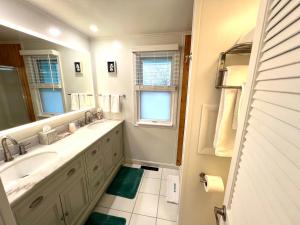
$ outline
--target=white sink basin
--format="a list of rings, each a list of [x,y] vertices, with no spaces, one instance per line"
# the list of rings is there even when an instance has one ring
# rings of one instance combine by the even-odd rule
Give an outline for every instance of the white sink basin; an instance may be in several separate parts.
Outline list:
[[[98,120],[93,122],[88,125],[87,124],[87,129],[94,130],[98,129],[99,127],[103,126],[103,123],[107,120],[102,119],[104,120]]]
[[[40,153],[33,154],[27,155],[29,156],[25,155],[23,157],[17,158],[9,163],[10,165],[6,167],[5,164],[3,169],[0,168],[0,176],[2,180],[4,187],[7,191],[11,186],[15,184],[20,180],[31,175],[32,174],[37,171],[58,159],[58,154],[55,152],[42,152]]]

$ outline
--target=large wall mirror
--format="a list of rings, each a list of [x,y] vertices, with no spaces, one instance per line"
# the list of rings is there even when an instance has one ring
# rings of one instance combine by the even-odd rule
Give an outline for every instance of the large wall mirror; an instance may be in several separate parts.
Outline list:
[[[0,25],[0,130],[8,129],[17,126],[69,112],[94,106],[93,84],[90,54],[76,51],[11,29]]]

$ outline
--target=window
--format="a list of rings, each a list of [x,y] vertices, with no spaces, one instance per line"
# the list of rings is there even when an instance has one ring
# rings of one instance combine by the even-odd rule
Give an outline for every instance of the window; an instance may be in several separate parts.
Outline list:
[[[136,78],[135,85],[136,101],[135,116],[137,125],[155,125],[170,126],[174,125],[176,111],[175,113],[177,98],[177,90],[179,75],[180,56],[179,51],[158,51],[156,52],[139,52],[135,53],[135,60]]]
[[[39,116],[47,116],[64,113],[64,108],[63,89],[61,79],[59,60],[58,56],[54,55],[32,55],[30,56],[26,56],[25,61],[28,72],[27,74],[30,85],[35,107],[38,111]]]

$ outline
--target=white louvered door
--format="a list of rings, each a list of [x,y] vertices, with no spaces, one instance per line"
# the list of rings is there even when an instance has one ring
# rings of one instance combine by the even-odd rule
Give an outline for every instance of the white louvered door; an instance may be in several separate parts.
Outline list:
[[[224,203],[227,213],[226,223],[221,220],[220,224],[235,225],[300,225],[300,219],[300,0],[262,0],[250,63],[250,73],[245,92],[248,102],[243,106],[242,113],[245,122],[238,128],[235,150],[229,174]]]

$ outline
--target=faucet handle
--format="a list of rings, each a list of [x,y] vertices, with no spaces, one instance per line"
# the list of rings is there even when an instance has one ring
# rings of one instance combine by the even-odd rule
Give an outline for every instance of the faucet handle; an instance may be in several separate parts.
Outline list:
[[[19,146],[19,154],[22,155],[26,154],[27,153],[26,148],[28,146],[32,143],[28,142],[26,143],[20,143]]]

